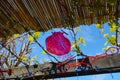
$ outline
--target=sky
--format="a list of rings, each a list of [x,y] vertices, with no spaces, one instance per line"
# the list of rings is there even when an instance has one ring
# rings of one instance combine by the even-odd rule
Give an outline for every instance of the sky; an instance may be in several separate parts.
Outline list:
[[[94,56],[98,54],[102,54],[103,52],[102,48],[103,49],[105,47],[104,44],[106,40],[103,36],[103,34],[101,34],[100,29],[96,29],[95,24],[91,24],[93,25],[83,25],[77,26],[81,29],[80,30],[77,34],[77,39],[80,36],[82,36],[85,41],[86,46],[84,46],[81,44],[79,45],[81,49],[82,52],[87,55],[91,55]],[[93,75],[85,76],[70,77],[64,78],[58,78],[54,80],[119,80],[120,73],[110,73],[108,74]],[[64,36],[70,40],[72,44],[73,39],[71,35],[69,30],[61,28],[56,28],[58,29],[53,29],[46,32],[41,32],[41,35],[38,40],[41,45],[45,48],[46,47],[45,44],[45,40],[48,36],[52,35],[52,32],[57,32],[62,30],[66,32],[69,35],[64,34]],[[54,62],[54,59],[50,57],[49,57],[45,54],[43,55],[42,53],[41,55],[42,49],[37,47],[40,47],[37,45],[35,46],[31,46],[34,48],[32,52],[31,56],[33,56],[37,55],[38,57],[37,59],[41,64],[47,61],[50,61],[51,58]],[[102,33],[107,33],[112,34],[110,33],[109,32],[109,28],[108,23],[106,23],[102,26],[104,27],[104,32]],[[55,56],[57,59],[62,60],[64,57],[64,59],[68,58],[66,56],[60,57]],[[71,55],[77,54],[75,53],[70,52],[67,56],[70,54]]]

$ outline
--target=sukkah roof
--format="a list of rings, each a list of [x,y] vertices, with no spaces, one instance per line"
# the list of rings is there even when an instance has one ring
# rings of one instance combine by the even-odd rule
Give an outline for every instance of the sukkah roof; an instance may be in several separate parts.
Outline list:
[[[82,24],[102,23],[103,23],[112,19],[114,19],[120,17],[120,0],[0,0],[0,37],[6,37],[12,35],[16,33],[22,33],[30,30],[41,31],[46,31],[53,28],[68,27],[68,26],[73,27],[75,27]]]

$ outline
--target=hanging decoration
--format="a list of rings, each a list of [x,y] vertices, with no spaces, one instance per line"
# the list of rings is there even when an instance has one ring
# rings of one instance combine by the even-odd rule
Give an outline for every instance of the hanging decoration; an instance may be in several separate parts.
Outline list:
[[[71,45],[69,40],[63,35],[65,33],[61,32],[54,32],[52,35],[46,38],[46,47],[47,51],[51,53],[52,54],[59,56],[61,56],[69,53],[71,49]]]

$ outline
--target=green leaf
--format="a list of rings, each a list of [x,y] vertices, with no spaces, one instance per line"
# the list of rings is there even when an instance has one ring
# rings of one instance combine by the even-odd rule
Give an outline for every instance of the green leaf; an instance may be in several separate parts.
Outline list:
[[[40,53],[44,55],[45,54],[47,53],[45,52],[44,50]]]
[[[23,55],[21,58],[22,61],[26,61],[27,60],[26,55]]]
[[[37,39],[38,39],[40,35],[40,32],[34,32],[33,34],[36,40]]]
[[[28,39],[31,43],[34,39],[30,34],[28,37]]]
[[[109,43],[113,45],[117,44],[116,43],[116,39],[115,35],[110,36],[107,40],[108,42]]]
[[[80,43],[82,43],[85,47],[85,42],[83,38],[84,37],[79,37],[78,39]]]
[[[28,36],[28,39],[31,43],[35,38],[37,40],[39,38],[40,34],[40,32],[34,32],[33,34]]]
[[[110,35],[107,33],[102,36],[104,37],[108,37]]]
[[[75,50],[77,53],[81,53],[80,47],[77,45],[75,45]]]
[[[101,24],[96,24],[96,28],[102,28]]]
[[[13,37],[15,38],[20,37],[20,34],[14,34]]]
[[[111,24],[110,27],[110,32],[112,32],[117,31],[115,30],[119,27],[113,24]]]
[[[77,45],[79,44],[73,44],[72,49],[73,53],[74,52],[80,53],[81,51],[79,46]]]

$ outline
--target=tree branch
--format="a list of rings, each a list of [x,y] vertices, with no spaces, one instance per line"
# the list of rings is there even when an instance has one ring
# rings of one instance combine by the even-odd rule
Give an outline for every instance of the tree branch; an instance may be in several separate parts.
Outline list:
[[[35,42],[37,43],[40,48],[43,48],[41,49],[45,51],[45,53],[46,53],[50,56],[54,58],[57,62],[61,62],[55,58],[55,57],[45,50],[43,46],[38,42],[32,34],[31,32],[27,33],[33,37]]]

